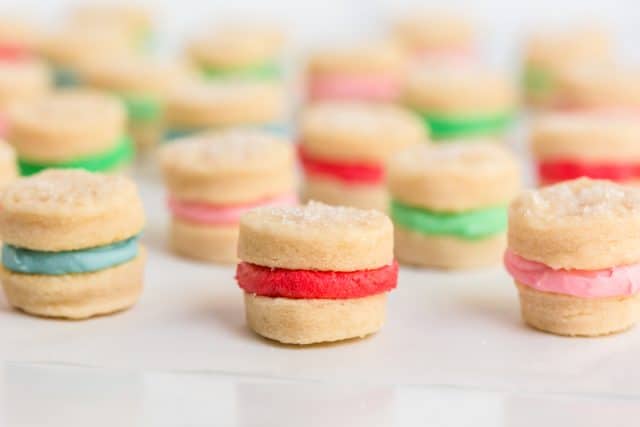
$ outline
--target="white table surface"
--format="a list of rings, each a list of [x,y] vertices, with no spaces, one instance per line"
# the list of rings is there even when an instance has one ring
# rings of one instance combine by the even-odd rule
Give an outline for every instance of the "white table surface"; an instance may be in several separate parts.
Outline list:
[[[428,425],[514,426],[567,425],[636,425],[640,416],[640,327],[620,335],[595,339],[562,338],[528,329],[520,321],[516,290],[501,268],[460,273],[431,272],[402,268],[398,288],[390,297],[387,323],[381,332],[367,339],[305,348],[279,345],[253,335],[245,326],[241,293],[233,279],[233,269],[210,266],[177,258],[166,250],[165,234],[167,219],[162,188],[153,178],[138,179],[150,220],[142,241],[149,249],[145,291],[138,305],[124,313],[80,322],[39,319],[11,310],[0,295],[0,426],[203,426],[391,426]]]

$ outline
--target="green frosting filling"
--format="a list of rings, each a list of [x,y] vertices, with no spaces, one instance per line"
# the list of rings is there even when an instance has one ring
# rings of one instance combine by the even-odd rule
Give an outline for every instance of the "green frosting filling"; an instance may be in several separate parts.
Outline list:
[[[147,122],[159,120],[162,114],[162,106],[159,100],[149,96],[133,95],[120,95],[127,110],[128,116],[133,122]]]
[[[402,204],[394,200],[391,203],[390,215],[394,222],[408,229],[429,235],[452,235],[463,239],[472,240],[481,239],[504,231],[507,226],[507,208],[502,206],[458,213],[440,212],[435,212]]]
[[[525,68],[523,76],[523,84],[527,92],[534,93],[547,93],[553,90],[554,83],[553,78],[549,73],[541,69],[529,66]]]
[[[282,70],[280,65],[276,62],[267,62],[243,67],[225,68],[202,67],[202,71],[205,77],[211,79],[237,78],[266,80],[276,80],[282,78]]]
[[[2,250],[2,262],[5,268],[11,271],[28,274],[58,275],[93,272],[109,268],[134,259],[138,253],[138,236],[123,241],[108,245],[85,249],[59,252],[51,252],[37,251],[4,244]]]
[[[69,161],[56,163],[49,163],[33,162],[27,159],[19,158],[18,163],[21,175],[26,176],[32,175],[49,168],[78,168],[87,170],[93,172],[106,172],[111,171],[122,165],[127,163],[133,158],[134,150],[131,139],[124,135],[117,144],[113,148],[106,152],[92,156],[84,157]]]
[[[511,111],[489,115],[469,116],[449,116],[420,112],[421,116],[425,124],[429,129],[433,139],[446,139],[460,137],[477,136],[494,135],[504,132],[509,125],[514,121],[515,114]]]

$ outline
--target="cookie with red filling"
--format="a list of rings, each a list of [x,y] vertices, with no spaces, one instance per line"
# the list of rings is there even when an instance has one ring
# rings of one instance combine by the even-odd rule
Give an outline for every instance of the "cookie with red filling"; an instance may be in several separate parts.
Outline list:
[[[311,107],[303,112],[300,125],[301,140],[299,146],[299,155],[305,174],[305,181],[302,198],[308,200],[315,200],[334,205],[341,205],[369,209],[387,210],[388,197],[385,185],[385,164],[389,157],[404,148],[427,140],[427,135],[418,118],[411,113],[399,107],[378,104],[325,102]]]
[[[240,261],[237,268],[236,279],[244,294],[247,321],[250,328],[258,334],[283,343],[294,344],[309,344],[342,340],[370,335],[381,328],[385,319],[387,293],[396,287],[398,268],[393,258],[393,226],[385,215],[374,210],[364,210],[346,207],[335,207],[316,202],[311,202],[305,206],[293,207],[266,207],[253,210],[241,217],[238,250]]]
[[[532,127],[531,146],[536,165],[540,185],[546,185],[582,177],[609,180],[628,184],[640,181],[640,122],[629,117],[613,116],[588,113],[550,113],[538,118]]]

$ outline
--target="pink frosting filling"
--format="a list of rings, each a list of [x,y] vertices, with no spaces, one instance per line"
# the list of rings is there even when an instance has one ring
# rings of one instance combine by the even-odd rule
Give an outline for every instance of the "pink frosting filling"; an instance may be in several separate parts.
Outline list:
[[[258,207],[271,206],[292,206],[297,204],[297,198],[293,193],[284,195],[251,203],[228,205],[213,205],[202,203],[186,202],[170,197],[168,201],[169,208],[173,215],[181,219],[191,222],[212,225],[233,225],[238,224],[241,216],[250,210]]]
[[[348,100],[363,100],[392,101],[398,98],[401,90],[401,82],[396,78],[392,76],[373,75],[369,76],[341,75],[339,76],[317,76],[310,79],[308,85],[309,96],[312,101],[331,99]]]
[[[517,282],[539,291],[570,295],[583,298],[592,298],[622,296],[628,296],[634,294],[640,290],[640,264],[635,264],[594,271],[578,270],[555,270],[543,264],[525,259],[507,250],[504,257],[504,263],[507,271]]]

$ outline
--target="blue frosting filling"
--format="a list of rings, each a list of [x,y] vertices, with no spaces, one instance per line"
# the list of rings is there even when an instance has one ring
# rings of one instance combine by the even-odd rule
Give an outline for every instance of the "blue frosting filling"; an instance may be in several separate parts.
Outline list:
[[[271,124],[258,125],[254,126],[248,125],[246,128],[266,131],[274,134],[278,136],[288,137],[292,132],[291,128],[287,124],[281,123],[273,123]],[[172,142],[177,139],[193,135],[208,130],[205,128],[194,128],[190,129],[167,129],[164,134],[163,142]]]
[[[51,252],[37,251],[4,244],[2,250],[2,262],[5,268],[18,273],[52,275],[58,275],[94,272],[112,267],[134,259],[138,253],[138,237],[136,236],[123,241],[108,245],[85,249],[59,252]]]

